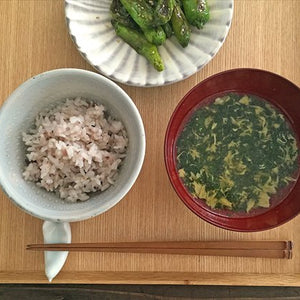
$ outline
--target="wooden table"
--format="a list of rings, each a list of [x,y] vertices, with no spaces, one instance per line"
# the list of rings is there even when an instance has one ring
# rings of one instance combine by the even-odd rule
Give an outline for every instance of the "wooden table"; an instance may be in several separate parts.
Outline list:
[[[89,220],[72,224],[73,242],[110,241],[221,240],[293,240],[295,244],[294,258],[290,260],[280,260],[253,258],[203,257],[144,254],[70,253],[66,263],[60,274],[54,279],[54,283],[140,283],[181,284],[246,285],[277,285],[296,286],[300,285],[300,217],[296,218],[286,224],[275,229],[257,233],[239,233],[223,230],[206,223],[190,212],[178,198],[169,183],[163,162],[163,143],[165,131],[170,115],[181,98],[196,84],[211,75],[224,70],[240,67],[250,67],[266,69],[279,74],[300,85],[300,0],[235,0],[235,8],[232,26],[224,45],[214,59],[202,70],[190,78],[178,83],[158,88],[138,88],[121,85],[135,102],[143,118],[147,137],[147,147],[145,160],[142,171],[136,183],[128,195],[116,206],[104,214]],[[70,39],[65,25],[63,0],[1,0],[0,5],[0,103],[2,103],[15,88],[31,76],[50,69],[69,67],[93,70],[80,55]],[[12,204],[4,194],[0,191],[0,283],[47,283],[44,273],[43,256],[41,252],[26,252],[25,244],[42,242],[42,221],[27,215]]]

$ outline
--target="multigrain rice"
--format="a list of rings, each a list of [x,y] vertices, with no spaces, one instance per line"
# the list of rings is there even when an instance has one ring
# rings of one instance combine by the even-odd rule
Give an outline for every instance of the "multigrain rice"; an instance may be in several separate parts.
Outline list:
[[[105,107],[79,97],[75,99],[67,99],[59,105],[45,112],[40,113],[36,118],[34,128],[23,134],[23,140],[27,148],[27,154],[28,164],[23,174],[25,180],[32,181],[49,191],[57,192],[59,196],[69,202],[84,201],[88,199],[91,192],[104,191],[115,182],[122,161],[125,157],[128,144],[127,132],[121,122],[111,117],[107,112]]]

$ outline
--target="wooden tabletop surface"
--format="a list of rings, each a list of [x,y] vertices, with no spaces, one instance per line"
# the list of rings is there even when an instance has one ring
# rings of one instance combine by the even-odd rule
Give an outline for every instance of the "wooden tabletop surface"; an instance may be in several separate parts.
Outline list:
[[[223,46],[213,60],[198,73],[181,82],[167,86],[155,88],[139,88],[120,85],[132,98],[141,113],[146,130],[147,146],[145,160],[140,176],[129,194],[116,206],[104,214],[89,220],[71,224],[73,242],[121,241],[212,240],[293,240],[295,245],[293,260],[250,258],[210,257],[146,254],[70,253],[66,263],[59,275],[54,279],[53,283],[137,283],[243,285],[277,285],[300,286],[300,216],[275,229],[256,233],[240,233],[223,230],[213,226],[200,219],[186,208],[172,189],[165,170],[163,156],[163,143],[165,131],[170,115],[181,98],[196,84],[211,75],[229,69],[241,67],[249,67],[265,69],[280,74],[300,87],[300,0],[235,0],[234,18],[229,34]],[[68,34],[64,18],[64,4],[62,0],[1,0],[0,5],[0,106],[17,86],[32,76],[47,70],[66,67],[93,70],[78,53]],[[0,190],[0,283],[47,283],[44,273],[43,253],[39,252],[26,252],[25,244],[42,242],[42,221],[28,215],[14,206]]]

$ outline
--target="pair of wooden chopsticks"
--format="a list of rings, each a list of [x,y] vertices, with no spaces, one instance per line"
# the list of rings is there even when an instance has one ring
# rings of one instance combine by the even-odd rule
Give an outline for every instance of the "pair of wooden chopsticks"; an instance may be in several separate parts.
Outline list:
[[[191,255],[218,256],[247,257],[279,258],[286,259],[291,259],[293,245],[291,241],[194,241],[190,242],[186,241],[180,242],[129,242],[107,243],[82,243],[60,244],[37,244],[27,245],[26,250],[47,251],[75,251],[98,252],[138,253],[172,254]]]

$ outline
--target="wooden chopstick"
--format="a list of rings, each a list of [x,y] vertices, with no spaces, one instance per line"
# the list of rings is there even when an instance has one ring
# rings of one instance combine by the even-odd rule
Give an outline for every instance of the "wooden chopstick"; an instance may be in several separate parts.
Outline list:
[[[187,255],[227,256],[240,257],[255,257],[278,258],[283,258],[290,259],[292,256],[292,250],[293,246],[291,241],[217,241],[200,241],[194,242],[185,241],[181,242],[129,242],[107,243],[83,243],[61,244],[37,244],[27,245],[26,250],[47,251],[77,251],[100,252],[136,253],[176,254]]]
[[[159,249],[163,248],[190,249],[195,249],[193,248],[202,249],[242,249],[281,250],[286,250],[292,248],[292,241],[168,241],[166,242],[137,242],[97,243],[76,243],[64,244],[60,243],[56,244],[37,244],[27,245],[27,248],[34,249],[41,248],[41,250],[48,250],[48,248],[92,248],[150,248],[150,249],[154,248]]]

